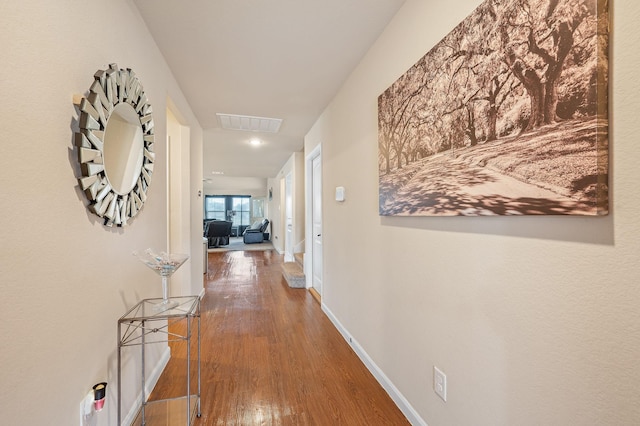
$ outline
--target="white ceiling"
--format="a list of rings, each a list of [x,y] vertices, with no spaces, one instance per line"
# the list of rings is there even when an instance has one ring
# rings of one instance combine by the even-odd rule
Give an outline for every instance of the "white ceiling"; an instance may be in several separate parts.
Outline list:
[[[213,178],[212,171],[224,172],[224,177],[246,177],[263,178],[274,177],[294,151],[302,151],[305,135],[355,67],[405,0],[134,0],[195,114],[204,130],[204,179]],[[283,119],[279,133],[261,133],[221,129],[216,113],[244,115]],[[258,148],[248,143],[255,136],[264,142]]]

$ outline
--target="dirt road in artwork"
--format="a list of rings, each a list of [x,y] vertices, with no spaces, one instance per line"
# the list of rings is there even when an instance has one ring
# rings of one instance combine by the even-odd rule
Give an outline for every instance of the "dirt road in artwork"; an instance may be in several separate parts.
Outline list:
[[[576,200],[560,195],[556,192],[536,185],[523,182],[479,164],[475,165],[453,157],[447,152],[432,157],[413,173],[391,200],[387,200],[386,210],[392,215],[513,215],[536,214],[569,214],[574,211],[585,212],[585,205],[576,205]]]
[[[599,131],[597,119],[589,118],[556,123],[538,130],[472,146],[447,151],[417,160],[380,176],[380,215],[496,215],[571,214],[590,215],[606,213],[608,203],[607,194],[608,144],[605,131]],[[606,130],[606,123],[599,125]]]

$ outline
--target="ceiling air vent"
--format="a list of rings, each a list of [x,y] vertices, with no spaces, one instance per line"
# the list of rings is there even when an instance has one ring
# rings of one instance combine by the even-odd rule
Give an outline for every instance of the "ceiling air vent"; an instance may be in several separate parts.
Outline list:
[[[248,116],[227,114],[217,113],[221,125],[223,129],[237,130],[261,132],[276,133],[279,131],[282,121],[281,119]]]

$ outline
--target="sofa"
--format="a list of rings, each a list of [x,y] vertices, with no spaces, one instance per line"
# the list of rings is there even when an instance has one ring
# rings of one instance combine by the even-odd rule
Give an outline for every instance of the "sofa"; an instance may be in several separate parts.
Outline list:
[[[256,221],[250,226],[245,229],[243,233],[243,242],[246,244],[258,243],[262,243],[264,240],[268,240],[268,233],[266,232],[269,224],[269,219],[264,219],[261,221]]]
[[[229,244],[229,239],[231,235],[232,223],[231,221],[216,220],[212,220],[207,223],[205,227],[204,235],[208,240],[208,247],[213,248],[218,247]]]

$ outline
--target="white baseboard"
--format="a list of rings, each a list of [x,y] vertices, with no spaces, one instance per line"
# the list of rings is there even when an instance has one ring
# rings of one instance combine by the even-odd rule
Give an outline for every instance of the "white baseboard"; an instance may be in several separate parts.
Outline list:
[[[154,388],[161,375],[169,361],[171,356],[170,348],[167,346],[160,359],[152,371],[149,377],[145,379],[146,395],[148,396]],[[141,407],[142,391],[136,396],[135,403],[125,418],[123,419],[122,424],[127,425],[131,425],[133,422]]]
[[[406,399],[384,373],[375,363],[351,335],[348,331],[340,322],[326,305],[322,302],[322,309],[346,341],[352,348],[367,368],[389,395],[412,425],[421,426],[428,426]]]

